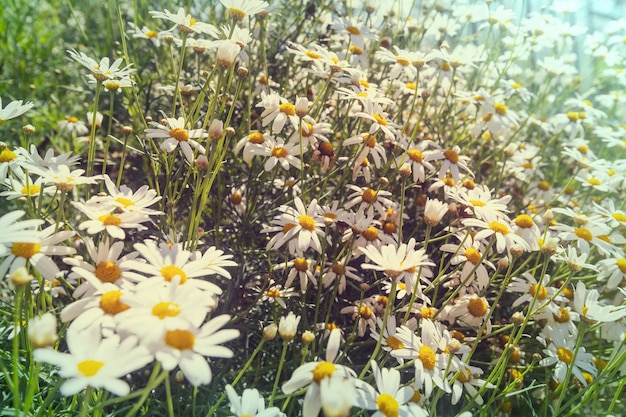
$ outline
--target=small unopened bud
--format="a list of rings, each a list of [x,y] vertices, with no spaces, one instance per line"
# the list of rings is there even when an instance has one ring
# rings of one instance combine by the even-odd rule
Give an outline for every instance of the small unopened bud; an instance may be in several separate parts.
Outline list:
[[[412,173],[411,164],[410,164],[406,162],[402,164],[402,166],[398,169],[399,175],[405,178],[411,176]]]
[[[278,327],[276,324],[272,323],[264,328],[263,331],[263,337],[267,340],[272,340],[276,337],[278,329]]]
[[[554,218],[554,214],[552,210],[553,209],[547,209],[543,216],[543,219],[545,223],[550,223]]]
[[[208,130],[208,134],[211,139],[216,140],[220,139],[222,136],[224,132],[223,124],[222,120],[214,119],[211,123]]]
[[[308,114],[308,110],[309,104],[308,99],[305,97],[300,97],[296,100],[295,107],[295,111],[297,116],[302,117],[306,116]]]
[[[373,4],[369,3],[365,6],[365,10],[368,14],[372,14],[376,9],[376,8]]]
[[[366,283],[362,283],[358,285],[360,286],[359,287],[362,292],[365,292],[369,290],[370,289],[370,285]]]
[[[422,90],[421,96],[423,100],[427,100],[430,96],[431,95],[429,91],[424,90],[423,92]]]
[[[146,122],[148,123],[153,121],[153,118],[150,116],[146,116],[145,119]]]
[[[249,70],[245,67],[239,67],[237,70],[238,75],[244,78],[248,76],[249,72]]]
[[[232,127],[228,126],[225,130],[226,135],[229,136],[234,136],[236,134],[236,130]]]
[[[36,130],[34,126],[30,124],[28,124],[24,126],[23,125],[22,130],[24,134],[29,135],[34,134]]]
[[[219,46],[217,50],[216,61],[220,67],[226,69],[230,67],[234,62],[241,50],[237,44],[231,40],[227,40],[217,41]]]
[[[160,124],[163,126],[168,126],[168,122],[167,119],[160,119],[159,121],[159,125]]]
[[[508,258],[504,257],[505,258],[500,258],[497,262],[497,267],[500,269],[505,269],[509,267],[509,263],[510,263]]]
[[[315,336],[311,331],[307,330],[303,332],[302,336],[302,340],[304,344],[310,344],[315,340]]]
[[[388,178],[383,176],[383,177],[380,178],[381,185],[383,186],[387,186],[389,184],[389,180]]]
[[[516,153],[518,149],[518,145],[514,144],[509,144],[504,148],[504,152],[505,156],[510,158],[511,157]]]
[[[185,377],[183,371],[179,370],[175,373],[175,378],[174,378],[176,383],[181,384],[185,381]]]
[[[532,355],[533,361],[539,362],[540,360],[541,362],[542,357],[539,353],[535,353]]]
[[[510,247],[510,251],[511,255],[518,257],[522,255],[524,253],[524,249],[519,245],[518,244],[514,244]]]
[[[199,155],[194,162],[195,167],[200,171],[206,171],[209,167],[209,162],[206,156],[204,155]]]
[[[513,323],[517,324],[521,324],[524,322],[525,318],[525,317],[523,313],[518,311],[518,312],[513,313],[512,318]]]
[[[167,34],[163,36],[163,41],[167,43],[172,43],[174,40],[174,36],[172,35]]]
[[[122,133],[126,136],[128,136],[132,134],[133,132],[133,128],[130,126],[123,126],[122,129]]]
[[[51,346],[56,342],[58,338],[56,330],[57,326],[56,318],[52,313],[48,312],[38,317],[33,317],[28,324],[28,336],[33,348],[43,348]]]
[[[461,349],[462,345],[460,341],[454,338],[453,338],[448,342],[447,346],[450,352],[455,353],[459,351]]]
[[[556,253],[557,252],[558,244],[558,240],[555,238],[547,238],[541,246],[541,252],[548,255],[552,255]]]
[[[283,340],[292,340],[296,336],[297,328],[301,318],[301,316],[296,316],[293,312],[289,312],[289,314],[280,318],[279,322],[278,331],[279,334]]]

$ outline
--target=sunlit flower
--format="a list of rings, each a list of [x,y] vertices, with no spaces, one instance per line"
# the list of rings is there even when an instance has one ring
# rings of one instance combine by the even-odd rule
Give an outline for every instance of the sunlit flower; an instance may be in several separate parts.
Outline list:
[[[237,21],[241,21],[248,16],[252,16],[262,12],[266,11],[269,5],[267,2],[259,0],[220,0],[221,4],[225,7],[229,14],[233,19]]]
[[[12,101],[2,108],[2,100],[0,96],[0,125],[4,124],[8,120],[19,117],[31,109],[35,105],[31,102],[27,102],[25,103],[21,100],[16,100]]]
[[[90,219],[79,224],[79,230],[85,230],[90,234],[94,234],[106,231],[108,235],[114,238],[123,240],[126,235],[124,229],[146,230],[146,227],[140,224],[151,220],[147,214],[139,212],[115,212],[113,206],[103,205],[102,207],[94,206],[79,202],[73,202],[74,206]]]
[[[496,249],[498,253],[502,253],[505,249],[509,252],[513,245],[519,245],[522,249],[527,250],[530,248],[523,238],[513,233],[508,220],[501,219],[500,221],[493,220],[488,223],[482,220],[476,219],[463,219],[463,224],[466,226],[472,226],[480,229],[473,238],[477,240],[485,239],[491,236],[495,236],[496,240]]]
[[[265,402],[263,397],[257,389],[251,388],[244,389],[242,396],[238,396],[232,385],[226,385],[225,390],[230,403],[230,412],[234,413],[234,417],[283,417],[286,415],[277,407],[265,408]]]
[[[302,168],[302,162],[295,156],[300,154],[299,145],[287,143],[286,144],[282,138],[275,139],[271,138],[266,138],[261,146],[252,148],[250,152],[255,155],[260,155],[268,157],[264,164],[265,171],[270,171],[278,164],[285,170],[289,170],[290,166],[300,169]]]
[[[103,81],[113,78],[123,78],[128,76],[134,71],[130,65],[122,68],[123,58],[116,59],[111,65],[108,57],[102,58],[99,62],[83,53],[72,49],[67,51],[71,58],[85,67],[90,70],[91,74],[96,80]]]
[[[556,364],[553,374],[554,379],[559,383],[565,381],[569,369],[572,373],[584,387],[588,384],[583,372],[590,373],[594,378],[597,374],[597,369],[594,364],[592,354],[587,352],[583,346],[575,346],[575,338],[570,336],[564,339],[552,341],[543,352],[546,356],[539,363],[541,366],[548,367]]]
[[[118,396],[125,396],[131,391],[128,383],[123,380],[128,374],[141,368],[152,361],[153,357],[144,346],[137,346],[137,339],[133,337],[128,337],[123,340],[117,334],[103,339],[99,332],[94,329],[84,332],[76,332],[70,328],[66,335],[66,339],[69,353],[62,353],[50,348],[40,349],[34,349],[33,356],[36,361],[49,363],[59,367],[59,375],[67,379],[61,386],[60,391],[62,395],[69,396],[76,394],[88,386],[96,388],[103,388]]]
[[[148,138],[166,138],[159,147],[170,154],[178,145],[188,162],[192,163],[194,159],[194,149],[200,154],[205,154],[206,150],[201,144],[193,139],[198,138],[206,138],[208,135],[204,129],[195,129],[189,130],[185,128],[186,123],[183,117],[177,118],[166,118],[166,124],[151,122],[151,125],[157,127],[144,130]]]
[[[157,11],[149,11],[150,15],[154,18],[163,19],[175,23],[175,27],[185,33],[198,33],[207,34],[215,38],[219,38],[219,32],[213,25],[201,22],[197,22],[191,15],[185,12],[184,8],[180,7],[175,15],[165,8],[163,12]]]

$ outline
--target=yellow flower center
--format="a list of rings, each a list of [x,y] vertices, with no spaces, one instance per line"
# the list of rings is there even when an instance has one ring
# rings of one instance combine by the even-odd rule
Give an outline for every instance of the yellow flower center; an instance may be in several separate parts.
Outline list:
[[[505,104],[501,103],[495,103],[494,106],[494,108],[497,114],[501,115],[505,115],[507,111],[507,108]]]
[[[480,252],[474,248],[467,248],[464,253],[464,254],[467,259],[467,261],[474,265],[477,265],[480,260],[481,256]]]
[[[449,149],[445,151],[444,150],[444,154],[445,158],[453,164],[457,164],[459,159],[459,156],[457,152],[453,150]]]
[[[366,188],[362,193],[362,201],[366,203],[370,204],[376,201],[377,197],[377,192],[374,190],[370,188]]]
[[[575,235],[579,238],[584,240],[588,242],[592,240],[593,236],[589,230],[581,227],[582,228],[575,228],[574,231]]]
[[[411,82],[409,82],[405,84],[405,87],[410,90],[416,90],[416,84]]]
[[[17,158],[17,154],[7,148],[4,148],[0,153],[0,163],[4,163],[9,162],[16,158]]]
[[[331,362],[323,361],[316,366],[313,371],[313,379],[318,385],[322,379],[329,377],[336,371],[335,365]]]
[[[421,394],[419,390],[415,390],[415,388],[412,396],[409,400],[409,402],[415,403],[419,403],[421,399]]]
[[[113,290],[105,293],[101,295],[100,300],[100,308],[106,313],[110,315],[115,315],[128,309],[130,307],[119,300],[123,294],[120,290]]]
[[[266,296],[267,296],[271,298],[278,298],[282,295],[281,294],[280,290],[273,288],[272,289],[268,289],[266,292]]]
[[[556,351],[558,359],[568,365],[572,363],[573,357],[573,353],[568,349],[564,347],[558,347]]]
[[[370,148],[374,148],[375,147],[377,143],[376,138],[372,135],[365,135],[363,138],[363,142],[365,145],[366,146]]]
[[[386,342],[389,347],[393,350],[396,350],[401,349],[405,346],[403,344],[397,337],[393,336],[390,336],[386,338]]]
[[[167,331],[165,337],[165,343],[171,347],[180,350],[189,350],[193,348],[195,343],[195,335],[187,330],[174,330],[172,331]]]
[[[488,310],[488,306],[486,302],[481,298],[476,297],[470,300],[467,306],[469,313],[475,317],[484,317]]]
[[[279,109],[279,111],[288,115],[288,116],[292,116],[295,115],[295,106],[292,104],[287,102],[285,103],[280,104]]]
[[[387,126],[387,120],[382,115],[377,113],[373,113],[372,116],[376,121],[379,125],[386,126]]]
[[[299,216],[299,225],[304,229],[308,231],[314,231],[316,225],[314,220],[311,216],[304,214]]]
[[[450,177],[445,177],[447,178],[442,179],[443,184],[450,187],[454,187],[455,183],[454,179]]]
[[[462,383],[466,383],[470,381],[472,374],[471,376],[471,372],[468,367],[464,367],[464,369],[458,372],[457,375],[457,380]]]
[[[399,405],[396,399],[392,395],[385,393],[378,395],[376,402],[379,411],[386,417],[399,417]]]
[[[242,10],[237,8],[232,7],[228,9],[228,11],[231,17],[237,21],[241,21],[246,17],[246,13]]]
[[[84,360],[77,364],[77,369],[83,376],[87,377],[91,377],[97,374],[102,367],[104,366],[104,362],[93,360]]]
[[[598,186],[602,184],[601,180],[595,177],[591,177],[586,180],[586,182],[589,184],[593,186]]]
[[[79,121],[78,118],[74,117],[67,117],[66,120],[69,123],[77,123]],[[96,66],[95,70],[99,70],[99,67]]]
[[[350,34],[359,36],[361,33],[359,29],[357,27],[353,26],[349,26],[345,28]]]
[[[471,199],[467,201],[475,207],[482,207],[486,206],[486,203],[480,200],[475,199]]]
[[[525,214],[521,214],[516,217],[514,221],[517,226],[524,229],[531,228],[534,224],[533,220],[532,219],[529,215]]]
[[[435,352],[428,346],[422,345],[419,350],[419,359],[422,363],[424,368],[428,370],[432,370],[435,368],[436,358]]]
[[[308,261],[304,258],[296,258],[294,261],[293,265],[296,270],[300,272],[306,272],[308,269]]]
[[[344,266],[340,263],[334,263],[331,268],[332,272],[336,274],[337,275],[343,275],[344,273]]]
[[[256,132],[251,132],[248,137],[248,142],[250,142],[256,144],[263,144],[265,140],[263,135],[261,132],[255,131]]]
[[[145,34],[146,37],[149,38],[158,38],[158,32],[157,32],[153,30],[148,30]]]
[[[135,204],[135,202],[129,199],[122,197],[118,197],[114,200],[118,203],[122,204],[124,208],[128,207],[136,205]]]
[[[579,118],[579,116],[577,112],[568,112],[567,115],[568,119],[572,122],[576,122]]]
[[[509,230],[507,226],[504,224],[500,222],[496,221],[493,221],[489,223],[489,227],[495,232],[500,234],[505,235],[509,234]]]
[[[29,259],[36,254],[40,253],[41,245],[37,243],[14,242],[11,247],[11,252],[17,257]]]
[[[94,273],[97,278],[102,282],[107,283],[113,283],[119,279],[121,275],[121,271],[119,267],[115,262],[106,261],[98,264],[95,269]]]
[[[34,195],[38,195],[41,189],[39,186],[35,185],[31,185],[27,186],[24,186],[21,191],[22,194],[26,195],[30,195],[30,196]]]
[[[301,131],[303,137],[309,137],[313,136],[314,132],[313,126],[311,123],[305,122],[304,121]],[[306,130],[305,128],[306,125]]]
[[[616,264],[619,270],[624,274],[626,274],[626,258],[619,258],[618,260],[617,258]]]
[[[371,226],[362,232],[362,236],[368,241],[370,242],[375,241],[378,237],[378,231],[375,227]]]
[[[421,317],[427,319],[432,319],[434,316],[436,312],[437,311],[433,308],[427,307],[422,307],[420,311]]]
[[[537,292],[537,296],[536,298],[539,300],[543,300],[547,298],[547,290],[544,286],[540,286],[540,288],[538,284],[532,284],[529,288],[529,292],[531,296],[535,297],[535,295]]]
[[[110,214],[104,214],[106,215],[99,216],[98,219],[101,222],[106,226],[119,226],[121,223],[121,219],[118,217],[114,215]]]
[[[271,152],[271,154],[273,157],[280,158],[284,158],[288,156],[289,154],[287,150],[283,147],[274,147]]]
[[[368,306],[362,305],[359,309],[359,315],[361,318],[368,319],[372,316],[373,312],[372,311]]]
[[[621,223],[626,223],[626,214],[618,212],[617,213],[613,213],[612,216],[615,220]]]
[[[174,317],[179,315],[181,311],[180,307],[178,304],[171,302],[161,302],[153,306],[152,313],[153,315],[163,319],[167,317]]]
[[[395,59],[396,62],[402,66],[405,67],[410,65],[410,63],[409,59],[400,56],[396,56]]]
[[[354,45],[351,45],[349,48],[349,50],[352,54],[357,55],[361,55],[363,52],[364,51],[360,48]]]
[[[240,193],[236,192],[235,192],[229,196],[229,200],[234,206],[241,204],[243,198]]]
[[[417,149],[412,149],[407,152],[410,159],[415,162],[420,163],[423,161],[423,155],[421,151]]]
[[[289,232],[292,228],[296,226],[296,225],[292,223],[288,223],[283,226],[282,233],[285,234]]]
[[[557,316],[558,315],[554,314],[553,315],[554,320],[560,323],[566,323],[570,321],[570,315],[567,309],[563,307],[559,307],[559,314],[561,315]]]
[[[318,59],[322,56],[321,55],[311,50],[307,50],[305,53],[305,55],[312,59]]]
[[[169,136],[175,139],[179,142],[185,142],[189,140],[189,135],[187,130],[179,128],[176,128],[169,131]]]
[[[180,278],[180,284],[184,284],[187,280],[187,276],[185,272],[180,268],[174,265],[168,265],[162,267],[160,272],[165,281],[170,282],[174,277],[179,276]]]
[[[550,188],[550,184],[546,181],[540,181],[537,185],[538,188],[543,191],[548,191]]]

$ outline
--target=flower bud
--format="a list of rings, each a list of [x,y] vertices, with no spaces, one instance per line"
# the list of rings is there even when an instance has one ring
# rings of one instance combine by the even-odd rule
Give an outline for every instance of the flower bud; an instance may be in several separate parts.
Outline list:
[[[204,155],[199,155],[194,162],[195,167],[200,171],[206,171],[209,167],[209,162],[206,156]]]
[[[523,313],[518,311],[519,312],[515,312],[512,316],[512,319],[513,323],[517,324],[521,324],[524,322],[525,318],[524,314]]]
[[[315,336],[311,331],[307,330],[302,334],[302,339],[303,343],[307,345],[312,343],[315,339]]]
[[[34,134],[36,130],[34,126],[30,124],[28,124],[24,126],[23,125],[22,130],[24,134],[29,135]]]
[[[27,285],[35,278],[31,275],[30,275],[25,267],[20,267],[13,272],[10,276],[11,283],[16,286],[22,286]]]
[[[28,336],[33,348],[43,348],[51,346],[56,342],[58,338],[56,330],[57,326],[56,318],[52,313],[48,312],[41,316],[30,319],[28,326]]]
[[[208,134],[211,139],[216,140],[220,139],[222,136],[224,132],[223,123],[222,121],[218,119],[214,119],[211,123],[208,130]]]
[[[133,128],[130,126],[123,126],[122,129],[122,133],[126,136],[128,136],[132,134],[133,132]]]
[[[280,318],[278,329],[279,334],[283,340],[291,340],[295,337],[297,330],[298,325],[301,318],[300,316],[295,316],[292,311],[286,316]]]
[[[278,326],[273,323],[263,328],[263,337],[267,340],[273,340],[276,336],[278,330]]]

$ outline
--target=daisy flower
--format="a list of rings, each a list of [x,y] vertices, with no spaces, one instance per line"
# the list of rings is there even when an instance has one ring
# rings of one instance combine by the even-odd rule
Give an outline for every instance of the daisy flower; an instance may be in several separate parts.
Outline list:
[[[203,253],[196,251],[192,257],[192,260],[198,260],[202,262],[208,274],[216,274],[228,279],[231,279],[231,274],[224,267],[238,266],[236,262],[232,261],[233,255],[228,254],[224,254],[224,251],[220,250],[213,246],[211,246]]]
[[[444,150],[434,150],[425,157],[427,161],[441,160],[443,161],[439,170],[438,176],[440,179],[445,178],[449,170],[453,179],[457,182],[460,180],[460,172],[461,170],[467,173],[468,175],[473,176],[473,174],[467,164],[470,160],[468,156],[458,154],[461,150],[459,146],[454,146],[453,148]]]
[[[221,315],[211,319],[200,328],[178,329],[167,330],[161,341],[161,345],[154,349],[154,357],[160,362],[164,369],[170,371],[179,366],[185,376],[193,386],[210,383],[212,379],[212,372],[206,357],[212,357],[229,358],[233,356],[233,352],[220,344],[239,337],[239,331],[235,329],[220,329],[230,321],[230,315]]]
[[[74,254],[76,251],[73,247],[58,245],[60,243],[67,240],[76,233],[72,231],[60,231],[55,233],[57,226],[52,225],[41,231],[34,233],[34,230],[26,230],[23,236],[21,230],[15,230],[15,226],[25,222],[19,222],[12,228],[10,236],[12,241],[9,254],[0,265],[0,277],[4,277],[7,273],[12,274],[19,268],[24,266],[28,263],[32,266],[48,281],[53,281],[60,272],[58,266],[49,256],[53,255],[60,256]],[[14,215],[20,212],[13,212],[0,218],[0,222],[8,217],[8,220],[20,218]]]
[[[509,212],[507,206],[513,197],[508,196],[492,199],[492,192],[485,185],[476,184],[471,190],[464,187],[456,187],[450,190],[449,198],[465,206],[472,211],[476,218],[489,222],[496,221],[505,218],[505,213]]]
[[[49,169],[53,169],[60,166],[72,166],[78,164],[80,157],[69,152],[57,155],[55,155],[55,150],[49,147],[42,158],[39,154],[39,150],[35,145],[31,145],[28,151],[23,148],[19,148],[15,151],[25,158],[24,166],[28,168],[31,171],[41,172]]]
[[[243,148],[243,159],[247,164],[251,163],[254,156],[261,153],[263,148],[264,142],[272,137],[268,134],[264,134],[260,132],[256,131],[252,131],[246,136],[239,140],[234,149],[234,151],[237,155]]]
[[[25,176],[23,168],[27,161],[24,155],[20,153],[20,148],[15,149],[15,152],[7,146],[0,146],[0,182],[4,182],[9,176],[10,172],[14,177],[21,178]]]
[[[466,286],[470,286],[475,281],[479,291],[483,289],[488,285],[489,279],[489,273],[486,267],[494,270],[495,268],[493,264],[485,259],[484,246],[479,240],[475,240],[470,234],[465,235],[456,235],[457,239],[462,243],[458,244],[445,244],[440,247],[441,251],[454,254],[450,260],[451,265],[458,265],[463,264],[459,277],[460,281],[465,283]]]
[[[474,294],[467,294],[456,299],[451,303],[446,305],[442,312],[448,321],[453,322],[456,320],[460,323],[466,325],[476,328],[480,328],[485,320],[488,320],[485,328],[488,333],[491,332],[491,322],[489,318],[490,306],[485,297],[480,297]]]
[[[315,261],[302,257],[297,257],[295,259],[275,266],[275,270],[279,269],[291,268],[291,269],[285,282],[285,288],[290,288],[294,280],[298,275],[300,283],[300,287],[302,294],[306,293],[308,281],[311,281],[317,288],[317,280],[314,275],[315,267]]]
[[[469,397],[479,405],[484,403],[483,397],[477,393],[483,389],[483,388],[494,389],[495,385],[476,377],[483,373],[482,369],[463,363],[455,374],[450,374],[456,378],[452,384],[452,398],[451,403],[454,405],[458,403],[462,395],[463,391],[465,391]]]
[[[232,386],[229,384],[224,387],[230,403],[230,412],[234,414],[234,417],[285,417],[278,407],[265,408],[265,404],[264,397],[260,395],[257,389],[251,388],[244,389],[242,396],[238,396],[236,392]]]
[[[127,33],[132,34],[132,37],[142,39],[148,40],[157,48],[161,46],[161,41],[165,35],[170,32],[164,31],[158,32],[149,28],[144,26],[140,29],[135,26],[133,22],[127,22],[130,28]]]
[[[618,253],[617,248],[610,243],[607,239],[603,239],[603,237],[608,237],[612,230],[605,224],[603,224],[599,221],[590,220],[584,224],[573,226],[559,223],[551,228],[558,232],[558,237],[564,241],[575,241],[578,248],[581,252],[589,253],[593,244],[600,252],[607,254]]]
[[[601,281],[607,280],[607,289],[616,289],[626,278],[626,258],[622,257],[618,258],[612,257],[601,260],[597,264],[599,273],[597,279]]]
[[[393,201],[386,197],[393,196],[391,192],[383,190],[377,190],[367,187],[361,187],[351,184],[346,187],[354,192],[348,196],[349,200],[343,207],[347,210],[359,204],[359,210],[366,210],[369,216],[373,215],[374,209],[381,215],[384,216],[388,207],[393,206]]]
[[[267,2],[259,0],[220,0],[220,3],[228,10],[230,17],[237,21],[242,21],[247,16],[253,16],[259,13],[266,11],[269,5]]]
[[[134,191],[124,184],[118,189],[108,175],[104,175],[104,181],[109,195],[105,197],[94,197],[96,202],[100,202],[109,203],[124,212],[132,212],[143,213],[149,215],[159,215],[163,212],[147,208],[163,198],[157,195],[156,191],[149,188],[147,184]]]
[[[180,284],[176,279],[165,285],[150,289],[126,292],[120,300],[130,308],[114,316],[118,329],[136,335],[144,346],[151,346],[163,339],[168,330],[186,330],[199,327],[209,312],[214,309],[217,303],[212,297],[207,297],[205,293],[196,288]]]
[[[541,366],[548,367],[556,364],[553,374],[554,379],[559,383],[564,382],[569,368],[572,373],[580,382],[583,386],[587,386],[587,381],[583,373],[584,371],[594,377],[597,375],[597,369],[594,363],[594,358],[592,354],[587,352],[583,346],[575,346],[576,341],[575,337],[570,336],[562,339],[553,339],[552,341],[543,352],[546,356],[539,363]]]
[[[188,162],[192,163],[194,159],[194,149],[200,154],[207,153],[204,147],[194,140],[196,138],[205,138],[209,135],[204,129],[195,129],[189,130],[185,128],[185,121],[183,117],[177,118],[165,118],[166,124],[151,122],[150,124],[156,128],[145,129],[146,137],[151,138],[166,138],[164,142],[159,147],[170,154],[178,145]]]
[[[279,321],[278,331],[282,339],[287,340],[292,340],[295,336],[297,332],[297,328],[299,323],[301,319],[301,316],[296,316],[293,312],[289,312],[287,316],[282,316]]]
[[[273,92],[268,94],[261,92],[261,102],[255,107],[263,107],[264,109],[261,115],[264,127],[272,123],[272,132],[276,134],[282,130],[286,122],[289,120],[294,129],[297,131],[300,123],[300,118],[296,112],[296,106],[288,101],[288,100]]]
[[[345,291],[347,285],[346,278],[349,278],[357,282],[362,282],[363,278],[356,274],[357,268],[347,265],[348,259],[344,258],[344,259],[335,260],[323,275],[322,282],[325,288],[327,288],[337,280],[339,280],[337,290],[340,295]]]
[[[566,300],[564,297],[556,295],[559,290],[549,285],[551,279],[550,275],[546,274],[542,277],[541,282],[538,282],[536,278],[529,272],[524,272],[521,277],[513,277],[510,284],[506,287],[509,292],[523,293],[520,297],[512,303],[512,307],[516,307],[526,302],[532,302],[533,299],[536,299],[532,312],[536,312],[546,308],[554,314],[558,314],[558,306],[555,302],[561,302]]]
[[[97,80],[102,81],[113,78],[123,78],[129,76],[134,71],[130,65],[122,68],[123,58],[116,59],[111,65],[108,57],[102,58],[99,62],[83,53],[72,49],[67,51],[71,58],[91,71],[91,75]]]
[[[163,12],[157,11],[149,11],[149,14],[154,18],[162,19],[173,22],[179,30],[187,34],[194,33],[207,34],[215,38],[219,38],[219,32],[213,25],[201,22],[197,22],[191,15],[185,12],[184,8],[180,7],[175,15],[165,8]]]
[[[123,229],[128,229],[144,230],[148,229],[140,224],[151,220],[147,214],[139,212],[126,212],[118,213],[112,210],[115,208],[108,205],[102,205],[104,207],[94,206],[79,202],[71,202],[75,207],[90,219],[79,224],[79,230],[86,230],[88,234],[94,234],[106,231],[112,237],[117,239],[124,240],[126,235]]]
[[[276,283],[272,280],[270,280],[269,287],[264,291],[260,288],[254,289],[259,292],[263,291],[263,293],[259,301],[261,303],[269,301],[271,303],[276,302],[281,308],[285,309],[287,308],[286,301],[283,299],[299,295],[294,289],[290,288],[285,288],[281,285]]]
[[[58,124],[60,131],[72,136],[81,136],[85,135],[89,133],[89,129],[85,123],[85,122],[73,116],[68,116],[61,120]]]
[[[388,244],[377,247],[373,245],[368,245],[361,251],[374,263],[362,263],[361,269],[370,269],[384,272],[393,279],[399,281],[404,279],[407,283],[407,287],[414,282],[412,277],[418,269],[427,269],[431,266],[436,266],[429,259],[426,253],[423,249],[416,249],[416,240],[412,237],[407,244]],[[406,291],[410,291],[409,287]]]
[[[418,144],[411,142],[409,144],[403,143],[406,141],[401,141],[399,145],[406,149],[405,153],[397,157],[396,162],[399,168],[404,163],[408,163],[411,168],[412,178],[415,183],[424,183],[426,179],[426,171],[429,174],[435,171],[435,167],[426,159],[430,151],[426,149],[431,146],[440,147],[431,141],[422,141]]]
[[[357,329],[358,329],[357,333],[359,337],[364,336],[367,328],[374,329],[376,328],[376,314],[374,310],[375,306],[366,300],[354,302],[353,305],[345,307],[340,310],[340,314],[351,314],[353,320],[358,320]]]
[[[363,118],[372,122],[369,131],[370,135],[373,135],[380,130],[381,130],[388,139],[393,140],[396,138],[396,133],[400,127],[400,126],[394,123],[388,119],[388,114],[382,110],[382,106],[378,103],[367,100],[362,102],[363,111],[354,113],[354,116]]]
[[[289,380],[282,385],[282,389],[285,394],[289,395],[302,388],[307,387],[302,409],[305,416],[317,416],[322,408],[331,400],[336,400],[337,393],[344,396],[344,401],[355,405],[356,399],[356,393],[354,389],[356,377],[356,373],[346,366],[334,363],[340,346],[341,333],[339,329],[331,330],[326,351],[325,359],[306,363],[296,369]],[[331,385],[328,380],[333,380]]]
[[[322,249],[319,237],[324,235],[323,224],[323,219],[321,215],[321,211],[316,199],[312,200],[308,207],[305,207],[303,201],[298,197],[294,198],[295,209],[288,206],[282,206],[278,209],[283,212],[273,220],[272,223],[281,227],[281,233],[277,234],[268,242],[267,249],[277,249],[290,240],[294,238],[295,242],[293,246],[290,243],[290,253],[293,253],[292,248],[299,253],[305,252],[309,247],[321,253]],[[265,228],[261,232],[275,231],[275,228]]]
[[[278,164],[285,170],[289,170],[290,165],[298,169],[302,169],[302,164],[299,158],[294,155],[300,155],[299,146],[300,145],[285,143],[282,138],[275,139],[271,138],[267,138],[260,147],[251,149],[251,153],[255,155],[260,155],[269,157],[264,164],[265,171],[270,171]]]
[[[0,125],[4,124],[8,120],[19,117],[25,113],[33,107],[35,103],[29,102],[24,103],[22,100],[16,100],[9,102],[3,109],[2,104],[2,99],[0,96]]]
[[[375,135],[364,133],[346,139],[343,143],[344,146],[353,145],[362,145],[362,147],[354,162],[355,168],[367,161],[370,156],[373,160],[376,167],[381,167],[387,160],[387,156],[386,151],[382,143],[377,141]]]
[[[20,198],[36,198],[41,195],[53,195],[55,192],[55,187],[50,186],[46,187],[43,186],[43,181],[41,177],[37,178],[34,182],[29,176],[24,176],[23,178],[17,179],[8,178],[5,183],[11,190],[0,193],[0,196],[5,196],[9,200]]]
[[[75,298],[92,295],[98,288],[90,283],[94,281],[101,283],[110,283],[120,287],[124,286],[124,282],[135,283],[145,280],[145,277],[133,272],[131,267],[128,261],[135,259],[138,255],[136,252],[130,253],[120,257],[124,248],[124,242],[120,241],[111,244],[108,238],[101,239],[97,248],[90,236],[83,239],[88,254],[91,259],[91,263],[84,261],[82,257],[66,258],[63,259],[64,263],[72,266],[72,273],[69,274],[69,278],[84,278],[85,280],[76,289],[73,294]]]
[[[503,219],[499,221],[495,220],[488,223],[482,220],[476,219],[463,219],[463,225],[466,226],[475,227],[481,229],[475,234],[474,239],[477,240],[485,239],[491,236],[495,236],[496,240],[496,249],[498,253],[502,253],[506,249],[508,253],[513,245],[519,245],[524,250],[529,250],[530,248],[523,238],[513,233],[508,221]]]
[[[0,256],[5,256],[12,251],[12,245],[18,240],[25,243],[29,243],[35,245],[39,244],[40,240],[40,232],[35,230],[39,225],[43,224],[43,220],[35,219],[18,221],[26,212],[17,209],[8,213],[0,217],[0,230],[3,230],[0,234]],[[34,248],[28,251],[34,251]]]
[[[397,79],[402,72],[408,80],[415,80],[417,73],[417,68],[413,65],[413,61],[410,52],[401,49],[396,46],[394,46],[395,55],[390,49],[380,48],[375,54],[375,58],[379,60],[382,63],[387,63],[392,65],[388,76],[391,79]]]
[[[141,368],[153,360],[152,356],[145,347],[137,345],[137,338],[130,336],[121,341],[120,336],[116,335],[103,339],[98,331],[77,332],[69,328],[66,339],[69,353],[62,353],[50,348],[33,350],[34,361],[49,363],[59,367],[59,375],[67,379],[61,386],[60,391],[62,395],[71,396],[79,392],[88,386],[96,388],[103,388],[118,396],[125,396],[131,391],[128,383],[123,380],[128,374]]]
[[[52,183],[59,191],[66,192],[73,190],[76,185],[89,184],[95,184],[100,177],[100,176],[87,177],[82,175],[86,172],[82,169],[70,170],[70,167],[66,165],[59,165],[55,166],[51,166],[48,170],[42,172],[42,183],[47,184]]]
[[[409,386],[400,387],[401,383],[400,373],[397,369],[379,368],[375,360],[370,362],[377,388],[373,387],[367,383],[362,381],[358,385],[358,390],[357,403],[359,407],[369,410],[377,410],[370,416],[375,417],[387,417],[391,416],[408,417],[417,417],[414,407],[410,410],[407,403],[413,398],[414,390]],[[427,413],[423,409],[419,416],[427,417]]]
[[[130,262],[133,269],[147,275],[149,279],[139,284],[136,290],[141,291],[146,287],[150,288],[161,285],[165,282],[171,282],[175,279],[179,280],[180,285],[188,285],[205,291],[212,296],[222,294],[220,287],[208,281],[194,278],[206,276],[214,273],[202,258],[191,260],[192,253],[184,249],[181,243],[170,244],[164,243],[157,244],[154,240],[146,240],[142,243],[137,243],[133,246],[148,263],[144,263],[134,260]]]

